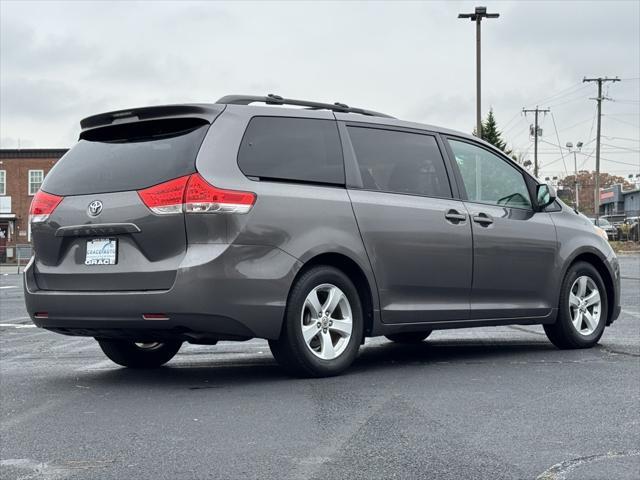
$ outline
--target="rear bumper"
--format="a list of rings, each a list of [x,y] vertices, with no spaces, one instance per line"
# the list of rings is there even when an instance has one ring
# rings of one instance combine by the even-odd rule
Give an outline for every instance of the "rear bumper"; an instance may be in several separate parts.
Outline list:
[[[161,291],[117,291],[118,286],[114,285],[114,291],[103,292],[39,290],[35,278],[31,262],[24,271],[25,300],[28,313],[37,326],[66,334],[117,338],[156,339],[179,337],[186,340],[219,339],[231,338],[239,339],[256,337],[274,339],[279,336],[290,286],[301,265],[297,259],[274,247],[253,245],[195,244],[189,246],[183,261],[177,270],[175,282],[170,289]],[[168,319],[144,320],[142,314],[163,313]],[[35,316],[37,312],[47,314]]]

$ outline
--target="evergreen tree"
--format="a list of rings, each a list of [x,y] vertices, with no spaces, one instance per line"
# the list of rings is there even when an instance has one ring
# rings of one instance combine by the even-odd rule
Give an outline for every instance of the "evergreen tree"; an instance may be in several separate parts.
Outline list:
[[[507,148],[506,142],[502,140],[501,133],[498,129],[493,109],[491,107],[486,119],[482,123],[482,139],[493,145],[504,152],[508,155],[511,155],[512,150]],[[478,134],[477,133],[474,128],[474,135]]]

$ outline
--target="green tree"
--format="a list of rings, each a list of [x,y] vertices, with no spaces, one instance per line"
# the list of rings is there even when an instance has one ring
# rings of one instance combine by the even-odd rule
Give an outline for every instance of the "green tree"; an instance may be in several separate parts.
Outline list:
[[[486,118],[482,123],[482,139],[493,145],[510,156],[512,154],[512,150],[507,148],[507,144],[502,138],[502,132],[498,128],[493,109],[491,108]],[[472,134],[477,135],[475,128]]]

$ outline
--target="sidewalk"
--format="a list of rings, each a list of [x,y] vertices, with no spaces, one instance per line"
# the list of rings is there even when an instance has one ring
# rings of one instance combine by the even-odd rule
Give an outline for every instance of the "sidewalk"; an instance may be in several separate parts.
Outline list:
[[[20,267],[19,268],[17,264],[0,264],[0,275],[5,274],[16,274],[21,273],[24,269],[25,265],[20,265]]]

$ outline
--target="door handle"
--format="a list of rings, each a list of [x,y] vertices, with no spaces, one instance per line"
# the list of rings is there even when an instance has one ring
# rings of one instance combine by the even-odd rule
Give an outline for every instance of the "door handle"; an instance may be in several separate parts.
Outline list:
[[[466,215],[461,213],[454,209],[449,209],[445,214],[445,218],[452,223],[456,224],[460,222],[464,222],[466,219]]]
[[[473,221],[483,226],[487,226],[493,223],[493,221],[492,217],[484,213],[480,213],[478,214],[473,216]]]

